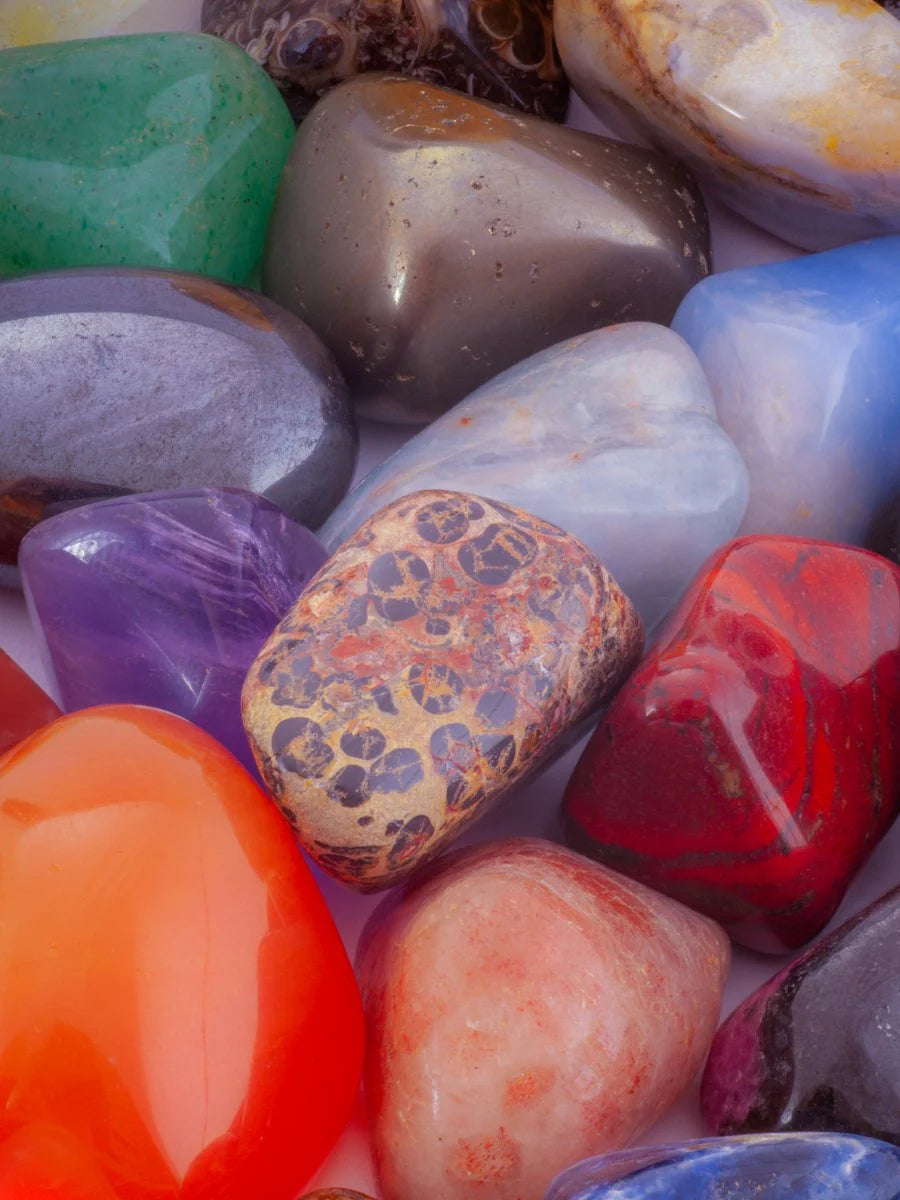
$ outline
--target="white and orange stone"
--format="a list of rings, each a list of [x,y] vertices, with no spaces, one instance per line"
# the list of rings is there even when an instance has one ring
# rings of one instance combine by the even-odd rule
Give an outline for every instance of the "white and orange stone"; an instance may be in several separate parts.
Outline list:
[[[541,1196],[556,1172],[581,1158],[625,1147],[675,1102],[700,1067],[714,1033],[730,956],[728,939],[718,925],[680,905],[556,845],[534,839],[515,839],[463,851],[444,859],[377,909],[364,935],[357,962],[367,1015],[368,1039],[366,1086],[376,1164],[384,1200],[529,1200]]]

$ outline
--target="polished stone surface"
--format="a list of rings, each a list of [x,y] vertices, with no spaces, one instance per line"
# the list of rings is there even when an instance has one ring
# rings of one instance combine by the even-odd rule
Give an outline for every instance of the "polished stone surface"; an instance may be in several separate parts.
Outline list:
[[[145,494],[79,508],[51,519],[29,534],[22,546],[20,562],[26,596],[47,670],[66,711],[109,703],[141,704],[173,712],[204,728],[251,769],[253,761],[241,720],[240,694],[246,672],[265,641],[327,557],[317,538],[266,500],[244,491],[209,490]]]
[[[332,550],[385,503],[422,488],[453,488],[491,497],[534,513],[579,538],[608,568],[639,611],[648,630],[670,609],[708,555],[737,531],[747,500],[747,473],[738,452],[718,425],[710,389],[694,355],[680,338],[662,326],[634,322],[580,336],[530,358],[485,385],[417,435],[368,476],[337,508],[319,534]]]
[[[699,193],[684,168],[659,155],[526,116],[440,88],[400,78],[361,76],[326,95],[298,132],[279,190],[267,243],[263,289],[310,324],[334,352],[358,403],[370,414],[392,420],[425,421],[435,417],[493,376],[527,356],[566,338],[625,319],[669,323],[683,295],[709,271],[707,217]]]
[[[553,1184],[545,1200],[721,1200],[727,1196],[729,1200],[896,1200],[900,1186],[900,1151],[895,1146],[871,1139],[837,1134],[801,1133],[699,1140],[622,1152],[586,1161],[565,1172]]]
[[[608,709],[573,774],[564,797],[568,836],[578,848],[721,921],[735,940],[764,951],[781,952],[809,942],[832,917],[851,879],[896,817],[900,785],[900,569],[861,549],[787,538],[755,537],[727,544],[711,558],[661,632],[657,643]]]
[[[644,135],[690,165],[725,203],[779,237],[808,249],[821,249],[900,229],[900,91],[897,87],[897,65],[900,60],[900,24],[893,13],[871,0],[686,0],[676,5],[644,4],[639,0],[554,0],[554,24],[564,65],[577,92],[620,133]]]
[[[8,1200],[185,1200],[188,1196],[229,1200],[281,1200],[298,1194],[344,1127],[355,1102],[362,1058],[363,1027],[358,991],[337,930],[284,821],[242,768],[208,736],[175,716],[120,705],[61,718],[0,763],[0,984],[3,998],[1,1062],[4,1114],[0,1135],[0,1191]]]
[[[202,273],[238,283],[247,281],[258,265],[271,208],[294,128],[289,113],[270,79],[243,52],[218,38],[176,33],[55,43],[0,51],[0,111],[16,115],[0,125],[0,276],[65,267],[101,265],[157,266]]]
[[[609,574],[576,539],[520,510],[457,492],[418,492],[382,509],[337,551],[264,646],[247,676],[243,697],[245,725],[264,778],[311,857],[340,880],[369,891],[394,884],[433,857],[515,783],[562,747],[566,736],[618,688],[638,659],[642,641],[641,620]]]
[[[200,28],[201,0],[4,0],[0,6],[0,49],[64,40],[131,33],[182,30],[197,32]]]
[[[439,0],[432,4],[418,4],[411,0],[221,0],[203,0],[202,23],[203,31],[227,38],[244,48],[274,78],[298,122],[322,94],[353,74],[375,71],[392,71],[561,121],[566,117],[569,90],[553,42],[551,1],[543,0]]]
[[[81,479],[142,491],[204,486],[239,486],[266,495],[297,520],[316,528],[346,491],[354,466],[358,439],[345,385],[331,356],[307,327],[261,295],[194,275],[157,271],[94,269],[45,274],[0,283],[0,410],[3,414],[3,437],[0,441],[0,477],[24,474]]]
[[[67,509],[122,494],[126,490],[103,484],[93,484],[78,480],[57,479],[32,476],[0,480],[0,587],[15,587],[19,585],[17,562],[20,544],[27,533],[44,519]]]
[[[516,839],[466,850],[443,859],[376,909],[359,946],[357,965],[367,1016],[366,1090],[375,1160],[383,1194],[391,1199],[510,1200],[540,1196],[557,1171],[585,1155],[621,1148],[647,1128],[684,1091],[705,1055],[716,1021],[729,959],[728,940],[716,925],[659,895],[546,841]]]
[[[741,1003],[717,1032],[704,1074],[701,1098],[705,1118],[718,1133],[764,1130],[841,1130],[877,1137],[900,1145],[900,973],[896,950],[900,927],[900,888],[896,888],[830,934]]]
[[[692,345],[711,383],[720,422],[740,450],[749,470],[751,492],[742,532],[784,533],[860,544],[876,510],[895,491],[900,480],[900,236],[866,242],[817,255],[717,274],[693,289],[679,308],[672,327]]]
[[[33,680],[7,655],[0,650],[0,756],[37,729],[53,721],[61,715],[60,710]]]

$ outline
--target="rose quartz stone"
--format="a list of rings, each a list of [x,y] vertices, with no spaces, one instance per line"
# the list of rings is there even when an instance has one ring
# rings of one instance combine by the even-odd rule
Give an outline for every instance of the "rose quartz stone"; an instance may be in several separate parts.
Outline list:
[[[729,942],[718,925],[671,900],[563,848],[534,839],[514,839],[452,854],[387,899],[374,913],[361,941],[358,964],[369,1026],[366,1083],[376,1166],[385,1200],[535,1200],[557,1172],[581,1158],[625,1147],[676,1101],[702,1063],[714,1033],[730,957]]]

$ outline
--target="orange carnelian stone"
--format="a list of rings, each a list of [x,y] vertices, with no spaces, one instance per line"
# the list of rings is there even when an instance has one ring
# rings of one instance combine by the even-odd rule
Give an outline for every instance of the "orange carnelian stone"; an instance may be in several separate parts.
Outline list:
[[[38,728],[54,720],[60,715],[60,711],[50,698],[4,653],[0,650],[0,755]]]
[[[339,1134],[352,1110],[362,1064],[362,1019],[357,988],[336,928],[285,823],[244,770],[210,737],[181,719],[152,709],[117,706],[80,712],[49,725],[0,761],[0,1198],[15,1200],[293,1200]]]

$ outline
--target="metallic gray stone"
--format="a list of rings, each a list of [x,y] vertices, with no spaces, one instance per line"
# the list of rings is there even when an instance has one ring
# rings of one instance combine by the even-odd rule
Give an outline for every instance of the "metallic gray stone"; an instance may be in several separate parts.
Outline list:
[[[264,290],[304,319],[333,350],[361,409],[384,419],[422,422],[440,414],[495,374],[548,345],[608,324],[637,319],[667,324],[687,290],[708,273],[708,222],[701,198],[686,169],[658,154],[538,120],[428,84],[391,76],[368,75],[346,82],[323,98],[300,128],[290,155],[270,226],[264,270]]]
[[[307,327],[261,295],[198,276],[159,271],[99,268],[26,276],[0,283],[0,478],[23,475],[81,479],[139,491],[235,485],[268,496],[296,520],[316,527],[346,491],[356,459],[357,435],[345,385],[331,355]]]

